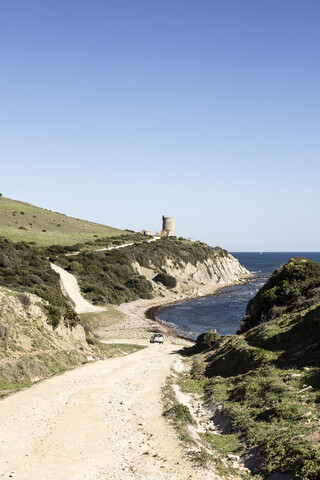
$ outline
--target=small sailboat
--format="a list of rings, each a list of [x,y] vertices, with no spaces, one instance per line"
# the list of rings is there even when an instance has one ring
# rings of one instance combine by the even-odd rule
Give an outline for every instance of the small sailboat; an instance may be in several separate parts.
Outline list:
[[[260,246],[260,255],[262,255],[262,248]]]

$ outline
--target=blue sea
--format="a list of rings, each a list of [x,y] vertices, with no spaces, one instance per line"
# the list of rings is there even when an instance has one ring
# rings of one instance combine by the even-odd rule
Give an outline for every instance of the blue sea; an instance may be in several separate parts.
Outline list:
[[[160,320],[173,326],[182,334],[194,339],[200,334],[211,329],[216,329],[220,335],[234,334],[238,330],[248,302],[256,293],[267,280],[273,271],[288,261],[292,257],[300,256],[320,262],[320,252],[268,252],[260,254],[259,252],[232,252],[232,255],[238,259],[240,263],[246,267],[254,276],[248,284],[225,288],[215,295],[206,297],[202,297],[192,300],[164,307],[158,310],[156,315]]]

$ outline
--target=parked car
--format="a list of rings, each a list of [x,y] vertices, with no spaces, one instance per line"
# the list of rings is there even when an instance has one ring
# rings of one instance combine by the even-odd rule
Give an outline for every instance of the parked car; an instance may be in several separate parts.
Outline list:
[[[150,343],[164,343],[164,338],[162,334],[157,333],[153,335],[152,336],[150,340]]]

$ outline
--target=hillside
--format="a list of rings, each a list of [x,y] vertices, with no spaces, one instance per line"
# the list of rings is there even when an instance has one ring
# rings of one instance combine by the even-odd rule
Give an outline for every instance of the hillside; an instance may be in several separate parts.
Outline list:
[[[141,347],[130,345],[118,345],[114,346],[103,344],[97,341],[78,324],[68,328],[61,322],[54,330],[47,316],[47,306],[45,301],[34,294],[17,292],[0,286],[0,398],[40,380],[65,371],[73,367],[86,363],[95,359],[107,358],[137,351]]]
[[[200,336],[196,344],[199,352],[192,358],[197,367],[193,374],[193,381],[203,386],[207,399],[222,404],[222,412],[233,420],[233,432],[248,440],[242,449],[243,453],[250,448],[258,446],[261,453],[259,470],[263,477],[278,472],[287,473],[287,478],[304,479],[320,479],[320,290],[320,264],[303,258],[294,258],[276,272],[249,303],[240,334],[221,338],[213,331]]]
[[[187,296],[194,296],[212,293],[217,287],[241,281],[249,272],[229,253],[219,247],[211,247],[201,242],[193,242],[173,237],[166,237],[151,243],[138,241],[129,247],[107,251],[83,251],[76,256],[58,255],[51,255],[49,260],[76,276],[83,293],[88,300],[94,303],[102,305],[106,303],[118,304],[135,300],[140,298],[145,299],[171,297],[183,298]]]
[[[29,242],[34,242],[38,245],[48,246],[56,244],[59,245],[72,245],[78,243],[83,243],[101,237],[106,237],[120,235],[125,232],[115,228],[95,223],[66,216],[66,215],[37,207],[27,203],[7,198],[0,196],[0,235],[14,242],[24,241]]]

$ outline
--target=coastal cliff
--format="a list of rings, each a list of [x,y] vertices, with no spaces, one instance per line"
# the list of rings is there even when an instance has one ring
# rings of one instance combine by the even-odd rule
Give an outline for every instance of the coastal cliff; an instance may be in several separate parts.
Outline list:
[[[207,295],[214,292],[217,288],[245,281],[251,273],[240,264],[238,260],[228,253],[222,256],[217,255],[198,261],[194,264],[188,261],[177,264],[171,259],[166,259],[164,263],[163,268],[167,274],[176,280],[176,284],[174,288],[169,289],[153,280],[157,276],[157,271],[156,267],[150,268],[143,267],[135,262],[133,266],[139,274],[143,275],[151,282],[153,289],[154,297],[164,297],[180,295],[182,299],[186,296],[198,296]]]
[[[82,251],[76,257],[61,255],[54,258],[54,262],[67,271],[75,275],[85,298],[95,304],[101,304],[109,303],[117,305],[139,299],[150,299],[158,297],[191,296],[203,295],[213,293],[217,288],[243,281],[250,274],[236,259],[225,250],[219,247],[211,247],[201,242],[192,242],[184,239],[170,238],[162,238],[151,243],[145,242],[135,243],[125,248],[103,251]]]
[[[239,333],[220,338],[216,331],[209,331],[199,337],[193,351],[193,368],[188,379],[189,387],[203,389],[207,400],[231,420],[232,435],[238,439],[238,455],[257,478],[277,478],[280,471],[282,475],[278,478],[312,480],[320,479],[320,423],[319,419],[320,385],[320,264],[301,257],[295,257],[275,272],[249,303]]]

